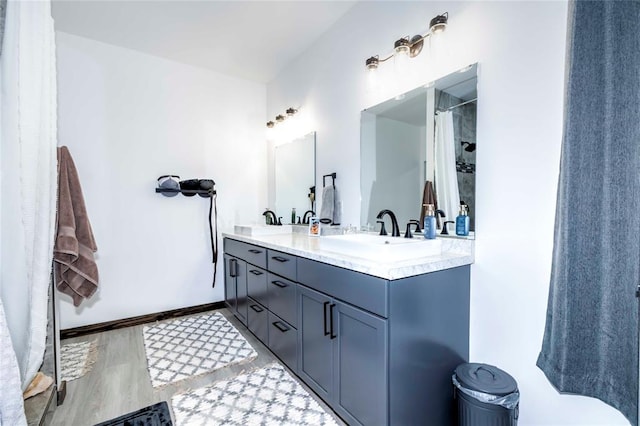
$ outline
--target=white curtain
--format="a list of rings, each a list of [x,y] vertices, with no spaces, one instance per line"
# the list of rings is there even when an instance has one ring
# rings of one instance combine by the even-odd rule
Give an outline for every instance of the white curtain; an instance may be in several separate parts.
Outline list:
[[[438,207],[445,212],[446,220],[454,220],[458,214],[459,210],[460,200],[456,168],[456,158],[454,140],[453,116],[451,111],[438,112],[436,116],[435,135],[435,189]]]
[[[17,364],[16,356],[11,343],[11,339],[7,325],[2,300],[0,298],[0,378],[2,378],[2,392],[0,395],[0,425],[25,426],[27,425],[24,409],[19,371]]]
[[[45,349],[48,290],[50,279],[55,218],[57,173],[56,167],[56,88],[54,32],[50,1],[25,1],[9,0],[7,4],[2,54],[0,59],[0,166],[2,173],[0,188],[0,294],[5,310],[7,323],[18,364],[23,390],[29,384],[41,366]]]

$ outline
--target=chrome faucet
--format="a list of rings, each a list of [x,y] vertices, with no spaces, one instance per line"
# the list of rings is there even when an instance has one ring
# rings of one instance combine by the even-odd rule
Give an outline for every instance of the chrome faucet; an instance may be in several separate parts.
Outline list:
[[[384,209],[379,212],[377,216],[377,219],[382,219],[385,214],[389,216],[391,218],[392,226],[392,236],[395,237],[399,237],[400,235],[399,228],[395,214],[390,210],[386,209]]]
[[[304,213],[302,221],[303,224],[309,224],[310,217],[311,217],[316,214],[315,213],[313,210],[308,210]],[[310,216],[306,216],[309,214],[310,214]]]
[[[277,225],[278,220],[274,212],[268,209],[266,209],[264,213],[261,215],[265,216],[267,225]]]

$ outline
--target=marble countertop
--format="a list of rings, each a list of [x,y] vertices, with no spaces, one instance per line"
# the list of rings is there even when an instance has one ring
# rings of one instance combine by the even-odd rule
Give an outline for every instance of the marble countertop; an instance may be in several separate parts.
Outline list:
[[[311,237],[305,234],[297,233],[286,233],[267,235],[243,235],[229,232],[221,235],[229,238],[257,245],[328,264],[386,279],[393,280],[456,267],[474,263],[474,241],[466,239],[442,238],[442,253],[438,255],[428,256],[386,263],[324,250],[320,246],[320,241],[323,237]]]

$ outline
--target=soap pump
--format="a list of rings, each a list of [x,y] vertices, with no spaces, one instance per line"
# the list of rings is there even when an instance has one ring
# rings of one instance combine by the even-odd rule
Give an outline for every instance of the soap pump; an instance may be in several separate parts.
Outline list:
[[[425,204],[422,206],[426,207],[426,213],[424,219],[424,225],[423,230],[425,239],[436,239],[436,225],[435,208],[433,204]]]
[[[468,214],[468,206],[462,202],[460,206],[459,214],[456,219],[456,235],[461,236],[468,236],[469,233],[470,221]]]

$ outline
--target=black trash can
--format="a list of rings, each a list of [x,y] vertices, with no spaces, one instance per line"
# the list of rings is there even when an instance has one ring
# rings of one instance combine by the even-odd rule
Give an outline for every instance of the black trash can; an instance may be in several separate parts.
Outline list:
[[[512,376],[497,367],[485,364],[471,363],[458,365],[452,378],[454,389],[454,397],[456,401],[456,412],[459,426],[517,426],[519,399],[519,394],[516,381]]]

